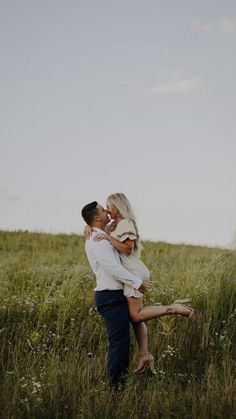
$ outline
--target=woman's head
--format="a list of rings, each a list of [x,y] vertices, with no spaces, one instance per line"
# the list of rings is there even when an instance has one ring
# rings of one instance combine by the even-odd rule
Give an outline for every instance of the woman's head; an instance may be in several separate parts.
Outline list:
[[[123,193],[117,193],[110,195],[107,199],[107,209],[111,216],[111,218],[115,218],[120,215],[121,218],[130,219],[135,218],[132,209],[131,205],[126,197]]]
[[[122,217],[120,218],[131,220],[134,225],[136,232],[137,238],[135,246],[135,248],[139,251],[141,250],[141,246],[139,237],[139,233],[138,228],[136,222],[136,218],[133,212],[131,205],[129,201],[123,193],[116,193],[109,196],[106,203],[108,212],[110,215],[112,219],[116,219],[118,217]]]

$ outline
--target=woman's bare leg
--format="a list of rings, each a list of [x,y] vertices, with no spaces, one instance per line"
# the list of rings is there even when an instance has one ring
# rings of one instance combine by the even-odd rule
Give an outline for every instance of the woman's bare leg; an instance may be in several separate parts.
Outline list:
[[[139,323],[156,318],[166,315],[174,314],[175,315],[180,315],[188,317],[192,311],[192,310],[180,304],[172,304],[168,306],[154,306],[142,307],[142,298],[127,297],[130,316],[133,321]]]
[[[144,369],[146,365],[149,361],[151,356],[148,350],[148,333],[146,324],[143,322],[139,323],[134,324],[134,330],[136,338],[139,348],[139,358],[138,365],[134,372],[137,373],[143,372]]]
[[[148,354],[148,333],[146,324],[143,322],[139,323],[134,324],[134,330],[136,338],[139,348],[139,352],[143,354]]]

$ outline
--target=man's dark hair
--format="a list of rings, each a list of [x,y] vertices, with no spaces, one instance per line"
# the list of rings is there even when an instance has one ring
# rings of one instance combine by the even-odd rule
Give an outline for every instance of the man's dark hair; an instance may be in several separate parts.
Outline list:
[[[98,214],[98,210],[97,205],[99,204],[95,201],[94,201],[84,206],[81,212],[81,214],[85,222],[89,225],[93,222],[94,216]]]

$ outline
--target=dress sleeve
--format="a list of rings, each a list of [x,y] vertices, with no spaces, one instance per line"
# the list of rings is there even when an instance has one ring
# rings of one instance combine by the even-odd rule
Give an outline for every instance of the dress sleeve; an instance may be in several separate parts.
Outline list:
[[[137,240],[137,236],[135,228],[132,222],[132,221],[125,219],[123,220],[121,220],[118,225],[116,230],[116,234],[120,242],[122,242],[128,239],[131,240]]]

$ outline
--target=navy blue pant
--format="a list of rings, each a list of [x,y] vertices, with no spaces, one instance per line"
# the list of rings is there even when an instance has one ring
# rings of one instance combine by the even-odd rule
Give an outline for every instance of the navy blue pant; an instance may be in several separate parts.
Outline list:
[[[112,387],[117,388],[119,384],[123,382],[128,371],[129,359],[130,337],[130,330],[129,323],[130,321],[127,301],[123,294],[123,290],[104,290],[104,291],[95,291],[95,303],[98,311],[102,316],[104,318],[107,331],[109,345],[108,346],[108,366],[109,382]]]

